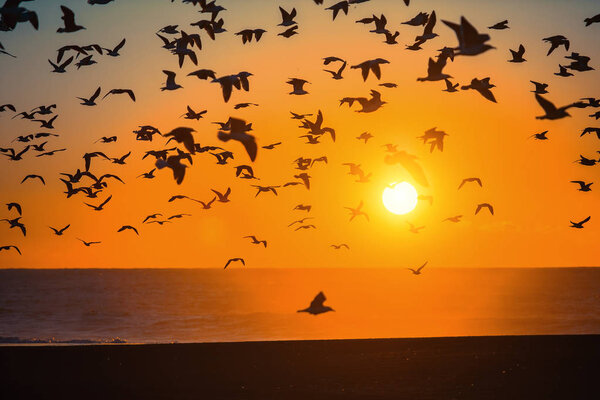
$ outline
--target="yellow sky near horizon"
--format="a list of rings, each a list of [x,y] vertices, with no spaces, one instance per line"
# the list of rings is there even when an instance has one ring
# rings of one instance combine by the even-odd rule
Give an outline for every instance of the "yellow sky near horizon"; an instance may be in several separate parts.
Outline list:
[[[600,125],[587,116],[599,109],[571,109],[573,117],[551,122],[534,119],[543,113],[534,98],[529,80],[550,83],[547,98],[559,105],[600,94],[597,71],[578,73],[568,79],[554,76],[567,53],[561,48],[548,57],[543,37],[561,33],[571,39],[571,50],[590,56],[593,68],[600,54],[596,40],[600,24],[584,27],[583,18],[598,14],[591,1],[542,3],[484,2],[474,10],[470,1],[413,3],[409,8],[400,1],[374,0],[354,7],[331,23],[331,13],[309,1],[253,2],[220,1],[228,10],[222,13],[227,31],[212,42],[204,35],[197,68],[187,60],[182,69],[153,33],[166,24],[178,24],[190,33],[198,30],[187,25],[204,17],[189,6],[167,1],[117,2],[98,7],[72,1],[61,2],[74,10],[85,31],[61,35],[54,33],[60,22],[59,4],[25,4],[39,13],[40,31],[21,24],[14,32],[0,33],[0,42],[19,58],[1,57],[2,85],[0,104],[13,103],[21,112],[42,104],[57,103],[56,139],[50,139],[47,148],[69,148],[53,157],[34,158],[31,150],[21,162],[0,159],[4,173],[0,178],[0,218],[15,217],[3,204],[14,201],[21,203],[28,237],[0,223],[0,245],[15,244],[24,253],[0,252],[0,267],[71,268],[210,267],[221,268],[229,257],[244,257],[248,267],[401,267],[419,265],[428,260],[432,267],[525,267],[598,265],[598,187],[587,193],[578,192],[571,180],[596,181],[599,167],[585,167],[572,163],[581,154],[592,157],[600,147],[596,136],[578,137],[584,127]],[[153,142],[135,142],[132,130],[151,123],[165,133],[178,126],[194,127],[196,142],[224,147],[236,155],[228,166],[216,165],[213,155],[197,155],[181,186],[176,185],[169,170],[157,171],[155,180],[136,179],[137,175],[154,168],[152,159],[140,160],[146,150],[162,148],[166,140],[157,136]],[[456,45],[454,34],[440,20],[458,21],[463,14],[482,32],[488,32],[496,49],[476,57],[459,57],[444,70],[463,86],[475,77],[491,77],[498,104],[491,103],[473,91],[445,94],[443,82],[416,82],[416,78],[426,75],[427,59],[445,45]],[[77,195],[67,200],[57,174],[83,168],[82,154],[101,150],[114,157],[133,151],[125,167],[93,159],[91,172],[118,174],[126,183],[113,182],[96,200]],[[260,150],[253,168],[260,181],[236,180],[233,166],[251,163],[240,144],[219,142],[214,121],[224,121],[231,116],[251,121],[259,146],[283,141],[275,150]],[[52,74],[47,61],[61,45],[97,43],[109,48],[117,44],[124,36],[128,40],[119,57],[95,56],[99,64],[77,70],[71,65],[66,74]],[[421,194],[434,196],[433,206],[421,201],[414,211],[404,216],[392,215],[382,206],[381,193],[390,182],[409,180]],[[382,66],[382,80],[362,79],[358,71],[347,68],[343,80],[335,81],[323,70],[322,57],[339,56],[352,65],[381,56],[391,62]],[[235,92],[228,104],[224,102],[218,85],[185,76],[198,68],[214,69],[218,76],[251,71],[250,92]],[[307,171],[312,177],[310,192],[301,186],[281,188],[278,196],[257,192],[249,184],[280,185],[294,179],[293,160],[300,156],[313,158],[327,155],[329,164],[319,164]],[[337,129],[336,143],[326,137],[314,147],[297,138],[305,133],[288,112],[315,113],[321,109],[327,125]],[[422,29],[398,24],[432,8],[436,10],[440,37],[426,43],[423,51],[411,52],[403,49]],[[403,168],[384,164],[386,142],[417,156],[431,184],[426,188],[419,186]],[[40,131],[35,124],[0,113],[0,147],[9,147],[16,136]],[[355,20],[383,12],[391,29],[400,31],[399,44],[391,47]],[[379,90],[387,104],[372,114],[361,114],[338,104],[340,98],[366,96],[371,89]],[[118,87],[134,89],[138,101],[112,95],[95,107],[80,106],[76,97],[89,97],[99,85],[105,91]],[[211,188],[222,191],[231,186],[231,202],[206,211],[191,201],[166,202],[172,195],[181,194],[205,201],[212,199]],[[298,9],[299,34],[287,40],[275,35],[282,30],[277,6]],[[432,126],[448,132],[443,152],[432,152],[416,138]],[[145,216],[156,212],[194,215],[163,226],[140,224]],[[355,183],[342,162],[356,162],[373,175],[371,183]],[[259,43],[242,44],[234,32],[261,27],[268,30]],[[182,90],[162,93],[163,69],[175,71]],[[289,96],[291,76],[308,80],[307,96]],[[526,46],[526,64],[508,64],[509,48],[516,49],[521,42]],[[318,229],[295,232],[288,223],[309,215]],[[355,207],[362,199],[371,222],[358,218],[350,222],[347,207]],[[199,121],[182,120],[186,105],[209,112]],[[463,177],[480,176],[484,188],[472,185],[456,190]],[[36,172],[46,177],[46,187],[34,182],[19,183],[25,175]],[[496,215],[474,214],[477,203],[493,203]],[[95,212],[82,203],[98,204],[109,195],[114,196],[104,211]],[[510,30],[489,32],[485,27],[508,18]],[[578,221],[590,215],[593,219],[581,230],[569,228],[569,220]],[[115,231],[125,223],[139,228],[140,236]],[[267,249],[249,243],[246,234],[269,241]],[[538,142],[527,137],[547,129],[550,141]],[[72,224],[63,237],[54,236],[48,226],[61,227]],[[366,130],[375,136],[367,145],[354,138]],[[118,135],[117,144],[94,143],[99,137]],[[74,238],[103,241],[101,245],[86,248]],[[409,233],[407,221],[426,227],[420,234]],[[233,105],[242,102],[259,103],[259,107],[234,110]],[[298,203],[313,205],[311,213],[291,210]],[[462,213],[464,220],[456,225],[442,219]],[[351,251],[331,249],[331,244],[348,243]],[[396,82],[396,90],[376,86],[381,82]]]

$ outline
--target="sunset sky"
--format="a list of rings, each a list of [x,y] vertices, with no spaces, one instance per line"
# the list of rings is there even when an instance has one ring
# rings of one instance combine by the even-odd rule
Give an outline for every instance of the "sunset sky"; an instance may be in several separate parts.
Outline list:
[[[228,30],[212,41],[202,32],[203,50],[197,51],[198,67],[186,59],[182,69],[155,34],[164,25],[175,24],[188,33],[200,33],[190,23],[210,17],[191,5],[165,0],[117,0],[107,5],[89,5],[83,0],[23,2],[40,17],[39,31],[21,22],[13,32],[0,32],[0,41],[15,58],[0,54],[0,104],[13,103],[19,113],[41,105],[57,103],[56,138],[48,138],[47,150],[67,148],[65,152],[39,159],[31,149],[19,162],[0,157],[0,218],[16,218],[3,204],[20,202],[28,236],[0,222],[0,246],[17,245],[24,255],[11,251],[0,252],[1,268],[117,268],[178,267],[221,268],[230,257],[244,257],[247,267],[415,267],[428,260],[430,268],[457,267],[517,267],[598,266],[600,166],[586,167],[573,163],[581,155],[597,159],[600,142],[593,134],[579,138],[583,128],[600,124],[588,116],[600,109],[569,109],[573,117],[554,121],[535,120],[544,113],[534,98],[532,80],[549,83],[547,98],[560,107],[584,97],[600,97],[599,71],[577,72],[567,79],[553,75],[572,50],[591,57],[590,65],[598,70],[600,23],[585,27],[583,20],[599,13],[596,0],[476,1],[413,0],[408,8],[402,0],[374,0],[354,6],[331,22],[330,0],[318,7],[313,1],[219,1],[227,10],[219,14]],[[164,149],[166,139],[155,135],[153,142],[136,141],[132,131],[147,123],[166,133],[179,126],[194,127],[196,143],[225,147],[236,155],[227,165],[215,165],[215,158],[207,153],[196,155],[182,185],[176,185],[169,169],[157,171],[154,181],[135,177],[154,168],[154,158],[141,159],[145,151]],[[443,70],[463,86],[475,78],[491,77],[498,104],[486,100],[474,91],[443,92],[444,82],[416,82],[417,77],[426,76],[428,58],[445,46],[456,46],[456,36],[441,20],[458,22],[463,14],[481,33],[489,33],[495,49],[475,57],[458,57]],[[126,184],[114,181],[94,200],[79,194],[67,200],[58,174],[84,168],[83,153],[98,151],[117,158],[131,150],[126,166],[95,159],[90,170],[97,176],[107,173],[117,174]],[[128,39],[119,57],[93,55],[98,64],[78,69],[72,64],[63,75],[50,72],[59,46],[97,44],[112,48],[124,38]],[[408,215],[395,215],[386,210],[380,197],[388,183],[410,181],[420,194],[433,196],[433,206],[424,200]],[[239,142],[219,142],[215,121],[225,121],[231,116],[251,122],[259,147],[258,158],[252,164]],[[316,114],[319,109],[338,135],[335,143],[325,136],[318,145],[306,144],[298,121],[290,119],[290,111]],[[199,68],[213,69],[220,76],[250,71],[250,92],[236,91],[225,104],[218,84],[186,76]],[[10,142],[19,135],[47,131],[9,111],[0,114],[0,147],[23,148],[23,143]],[[258,195],[252,185],[280,185],[295,180],[294,158],[328,156],[329,164],[318,163],[307,171],[312,178],[310,191],[298,185]],[[400,165],[390,166],[384,162],[386,143],[417,156],[429,180],[429,187],[420,186]],[[427,42],[421,51],[404,50],[423,29],[399,24],[422,12],[437,11],[436,38]],[[341,97],[367,97],[371,89],[379,90],[387,104],[374,113],[364,114],[338,104]],[[367,26],[354,21],[383,13],[387,16],[389,30],[400,32],[397,45],[388,45]],[[138,100],[134,103],[125,96],[109,96],[95,107],[83,107],[76,97],[89,97],[99,85],[103,94],[114,88],[132,88]],[[288,39],[276,35],[283,30],[278,6],[298,11],[299,34]],[[434,126],[448,133],[443,152],[429,150],[417,137]],[[231,186],[231,203],[214,203],[210,211],[189,200],[166,201],[179,193],[205,202],[214,198],[210,188],[223,192]],[[371,75],[364,83],[359,71],[348,67],[375,58],[385,58],[381,82]],[[62,4],[70,7],[86,31],[58,34]],[[321,60],[329,55],[349,60],[342,80],[332,80]],[[568,54],[562,47],[546,57],[549,46],[541,38],[562,34],[572,42]],[[243,45],[234,33],[246,28],[267,30],[260,41]],[[167,224],[141,224],[152,213],[193,215]],[[357,183],[342,163],[358,163],[372,178],[370,183]],[[308,95],[291,97],[287,78],[306,78]],[[174,71],[182,90],[160,92],[165,79],[162,69]],[[234,165],[251,164],[259,181],[236,179]],[[509,64],[510,50],[522,44],[526,47],[525,64]],[[296,231],[287,224],[309,215],[317,229]],[[343,207],[356,207],[362,199],[370,220],[355,218]],[[209,110],[199,122],[180,118],[189,104],[195,111]],[[595,181],[591,192],[579,192],[571,180]],[[477,204],[486,202],[494,205],[495,215],[484,212],[474,215]],[[457,190],[462,178],[481,177],[483,188],[471,183]],[[99,204],[110,195],[114,198],[98,213],[82,203]],[[499,31],[486,28],[507,18],[511,29]],[[583,229],[570,229],[569,220],[578,221],[593,216]],[[42,174],[47,185],[35,181],[20,182],[28,174]],[[550,141],[535,141],[529,136],[547,129]],[[248,234],[268,241],[268,248],[249,243]],[[141,234],[115,232],[123,225],[134,225]],[[59,228],[72,224],[62,237],[55,236],[47,226]],[[299,203],[313,205],[311,213],[291,210]],[[375,137],[365,144],[355,138],[367,130]],[[117,143],[95,143],[101,136],[118,136]],[[243,102],[256,103],[260,106],[234,110],[233,105]],[[407,221],[424,228],[419,234],[409,233]],[[442,222],[446,217],[465,215],[460,223]],[[76,238],[103,243],[86,248]],[[399,84],[395,90],[377,86],[385,81]],[[347,243],[351,250],[335,250],[329,245]],[[284,143],[273,150],[259,148],[280,141]]]

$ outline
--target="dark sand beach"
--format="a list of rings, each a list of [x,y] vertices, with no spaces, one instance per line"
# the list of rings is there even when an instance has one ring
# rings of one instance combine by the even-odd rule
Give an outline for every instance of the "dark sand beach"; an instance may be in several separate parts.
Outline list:
[[[442,338],[267,342],[135,345],[41,346],[0,346],[0,397],[4,399],[37,398],[122,399],[422,399],[600,399],[600,335],[582,335],[578,336],[527,336]]]

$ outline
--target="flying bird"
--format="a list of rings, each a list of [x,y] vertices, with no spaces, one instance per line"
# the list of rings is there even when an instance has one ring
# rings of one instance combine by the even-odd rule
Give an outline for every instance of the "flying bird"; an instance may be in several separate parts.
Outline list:
[[[324,302],[327,300],[323,292],[319,292],[311,302],[309,307],[296,311],[299,312],[305,312],[315,316],[324,313],[331,311],[336,311],[328,306],[324,306]]]
[[[63,15],[61,18],[64,23],[64,27],[59,27],[57,30],[58,33],[70,33],[85,29],[85,27],[75,24],[75,16],[72,10],[65,6],[61,5],[60,7],[62,11]]]
[[[574,228],[580,229],[584,228],[584,224],[588,222],[591,218],[591,216],[589,216],[583,220],[579,222],[568,221],[571,223],[571,227]]]
[[[103,96],[103,99],[112,94],[127,94],[131,99],[131,100],[135,102],[136,100],[134,92],[130,89],[113,89],[111,90]]]
[[[55,235],[60,236],[62,236],[65,231],[70,227],[70,224],[68,224],[68,225],[61,229],[57,229],[52,227],[49,227],[50,229],[54,231]]]
[[[130,230],[134,231],[139,237],[139,233],[135,227],[129,225],[125,225],[123,226],[116,231],[118,232],[122,232],[126,230]]]
[[[251,239],[253,244],[263,244],[263,245],[266,249],[267,245],[267,241],[265,240],[259,240],[254,236],[244,236],[244,238],[248,238]]]
[[[232,258],[228,260],[224,267],[225,270],[228,267],[230,263],[235,262],[241,262],[245,267],[245,262],[243,258],[235,257],[237,258]]]
[[[19,254],[19,255],[23,255],[22,254],[20,250],[17,246],[11,245],[7,245],[3,246],[0,246],[0,252],[4,250],[10,250],[12,248],[16,250]]]
[[[480,203],[482,204],[478,204],[477,207],[475,211],[475,215],[477,215],[483,208],[487,208],[491,214],[492,215],[494,215],[494,210],[493,206],[488,203]]]

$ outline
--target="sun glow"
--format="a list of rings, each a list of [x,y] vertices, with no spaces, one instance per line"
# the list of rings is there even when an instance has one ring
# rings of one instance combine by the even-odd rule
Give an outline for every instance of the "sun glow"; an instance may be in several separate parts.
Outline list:
[[[384,189],[382,197],[383,203],[386,209],[392,213],[399,215],[410,213],[416,207],[418,200],[418,194],[415,188],[409,182],[402,182],[400,183],[393,183]]]

